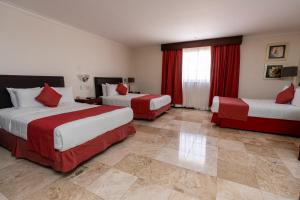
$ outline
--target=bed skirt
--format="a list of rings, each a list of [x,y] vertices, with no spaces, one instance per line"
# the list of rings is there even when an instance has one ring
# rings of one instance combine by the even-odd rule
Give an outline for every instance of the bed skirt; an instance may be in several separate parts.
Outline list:
[[[172,104],[168,104],[156,110],[149,110],[148,112],[144,113],[140,114],[142,113],[136,114],[138,113],[134,113],[134,119],[139,119],[154,120],[154,119],[170,109],[171,105]]]
[[[217,113],[213,113],[213,115],[211,121],[217,125],[223,128],[231,128],[245,130],[276,134],[287,135],[296,137],[300,137],[300,121],[286,120],[278,119],[266,118],[254,117],[248,116],[247,121],[241,121],[230,119],[219,118]]]
[[[39,164],[50,167],[57,171],[62,172],[68,172],[74,169],[81,163],[91,158],[97,154],[105,150],[112,145],[118,142],[123,140],[136,132],[132,122],[131,122],[124,125],[113,130],[107,132],[87,142],[75,147],[68,150],[62,152],[58,151],[55,152],[55,160],[50,160],[41,156],[37,153],[32,151],[28,148],[27,141],[19,137],[13,135],[7,132],[0,128],[0,145],[11,151],[13,156],[17,158],[24,158]]]

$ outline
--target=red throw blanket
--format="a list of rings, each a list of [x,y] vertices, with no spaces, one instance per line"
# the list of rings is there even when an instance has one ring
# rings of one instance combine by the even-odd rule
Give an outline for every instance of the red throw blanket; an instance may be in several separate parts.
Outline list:
[[[238,98],[220,97],[219,98],[219,106],[218,117],[221,118],[231,119],[243,121],[246,121],[248,116],[249,106],[249,105],[242,100]]]
[[[142,96],[134,98],[131,99],[131,107],[133,110],[134,114],[143,114],[151,111],[150,108],[150,103],[151,99],[158,98],[156,97],[161,97],[161,95],[146,95]]]
[[[89,117],[95,116],[121,108],[122,107],[116,106],[97,106],[97,107],[76,111],[65,113],[60,114],[46,117],[31,121],[28,125],[27,130],[27,141],[29,148],[35,152],[39,153],[40,155],[49,159],[54,160],[55,153],[54,144],[54,129],[57,127],[66,123],[78,120]]]

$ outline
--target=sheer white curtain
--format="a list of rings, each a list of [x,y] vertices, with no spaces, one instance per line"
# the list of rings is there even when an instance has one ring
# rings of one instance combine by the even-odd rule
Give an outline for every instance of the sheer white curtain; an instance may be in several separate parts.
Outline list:
[[[200,47],[198,48],[193,48],[183,49],[182,73],[183,97],[183,106],[187,107],[191,107],[202,110],[209,110],[208,103],[209,99],[210,81],[211,59],[211,51],[210,47]]]

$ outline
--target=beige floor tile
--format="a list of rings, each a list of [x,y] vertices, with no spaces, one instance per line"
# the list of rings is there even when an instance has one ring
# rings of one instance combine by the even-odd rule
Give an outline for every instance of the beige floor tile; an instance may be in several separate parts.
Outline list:
[[[244,143],[238,141],[223,139],[219,139],[218,141],[218,145],[221,149],[222,148],[230,150],[242,152],[246,152],[246,149]]]
[[[274,150],[280,158],[282,160],[289,160],[291,161],[298,160],[298,156],[299,152],[300,151],[287,149],[279,148],[275,148]]]
[[[271,138],[267,138],[267,139],[270,143],[269,145],[274,148],[279,148],[288,149],[296,151],[300,149],[299,148],[295,143],[294,141],[285,140],[281,139]]]
[[[137,179],[138,178],[134,176],[116,169],[112,168],[98,178],[92,183],[87,187],[87,190],[96,194],[102,198],[105,199],[113,200],[117,200],[121,198],[127,191],[130,187]]]
[[[138,141],[134,141],[129,147],[131,153],[134,153],[145,156],[152,158],[154,158],[158,153],[161,149],[163,145],[159,144],[150,143],[146,143]]]
[[[18,161],[11,155],[11,152],[1,147],[0,148],[0,169],[4,168],[12,164],[14,164]]]
[[[273,194],[268,192],[262,191],[262,194],[264,198],[264,200],[291,200],[293,199],[289,199],[278,195]],[[297,200],[299,199],[295,199],[293,200]]]
[[[224,162],[231,163],[233,165],[235,164],[240,165],[249,166],[249,157],[247,152],[241,151],[232,150],[223,148],[219,148],[218,151],[218,159],[221,160],[226,161]]]
[[[191,122],[176,120],[170,120],[166,125],[161,128],[172,130],[175,131],[185,132],[194,133],[200,133],[201,124],[199,123]]]
[[[258,184],[256,178],[254,174],[254,170],[249,166],[246,165],[229,162],[219,159],[218,161],[217,174],[218,178],[220,178],[246,185],[251,187],[258,188]]]
[[[139,124],[135,126],[137,131],[145,132],[146,133],[156,134],[162,129],[160,128],[149,126],[147,126],[143,124]]]
[[[81,186],[85,188],[86,188],[89,186],[101,176],[105,173],[110,169],[110,167],[106,165],[99,162],[93,162],[90,164],[89,162],[89,165],[87,167],[83,166],[78,169],[77,169],[70,175],[69,180],[69,181]]]
[[[193,196],[180,192],[176,191],[172,191],[172,192],[169,197],[168,200],[199,200],[199,199]]]
[[[198,148],[210,146],[217,146],[218,144],[218,138],[200,134],[187,133],[183,132],[179,134],[180,135],[176,138],[173,138],[169,139],[169,141],[165,146],[169,148],[172,148],[176,150],[179,150],[183,148],[187,149],[191,149],[191,151],[194,147],[196,152]]]
[[[285,165],[289,170],[294,177],[295,178],[299,179],[300,181],[300,161],[296,160],[291,161],[287,160],[283,160],[283,162]]]
[[[23,197],[40,189],[45,186],[50,184],[62,176],[59,174],[48,168],[42,167],[38,165],[25,160],[21,160],[15,163],[17,164],[10,165],[0,170],[0,192],[4,195],[9,199],[14,199]]]
[[[149,165],[138,172],[137,176],[144,179],[148,182],[155,184],[161,185],[165,187],[168,187],[174,190],[185,193],[190,195],[195,196],[201,199],[205,199],[209,200],[211,199],[215,199],[216,191],[216,177],[210,176],[189,170],[184,169],[173,165],[158,161],[154,160]]]
[[[133,154],[129,154],[118,163],[114,166],[114,168],[130,174],[135,175],[141,170],[147,166],[152,162],[152,159],[139,155]]]
[[[168,200],[169,197],[172,191],[171,189],[162,187],[162,186],[154,184],[148,183],[141,179],[138,179],[136,183],[132,185],[128,191],[122,198],[122,200],[142,200],[140,199],[147,200]]]
[[[158,144],[163,145],[167,144],[169,140],[169,138],[168,137],[157,134],[151,134],[139,131],[138,130],[133,138],[134,140],[142,142],[147,143],[158,145]]]
[[[178,151],[173,149],[167,148],[163,148],[155,158],[156,159],[161,161],[164,162],[188,169],[195,171],[201,172],[208,175],[215,176],[217,175],[217,149],[208,148],[204,147],[202,150],[200,146],[199,151],[200,152],[190,151],[189,153],[188,149],[182,149]]]
[[[48,186],[42,189],[37,192],[30,195],[23,200],[75,200],[103,200],[102,198],[93,193],[88,191],[81,187],[65,180],[59,180]]]
[[[273,158],[258,156],[253,156],[251,162],[254,167],[255,173],[259,187],[261,190],[279,195],[288,198],[298,198],[300,189],[300,180],[293,177],[293,176],[281,160]]]
[[[8,200],[4,195],[0,193],[0,200]]]
[[[264,200],[262,194],[260,190],[244,185],[221,179],[218,179],[217,193],[217,197],[216,200]]]
[[[102,162],[103,163],[107,165],[112,166],[119,162],[121,160],[127,155],[131,152],[130,151],[129,149],[124,147],[124,148],[123,148],[114,147],[110,148],[93,158],[93,160]]]
[[[259,145],[249,144],[245,144],[245,147],[248,153],[256,155],[270,157],[275,158],[279,158],[277,154],[275,152],[272,147],[268,146]]]

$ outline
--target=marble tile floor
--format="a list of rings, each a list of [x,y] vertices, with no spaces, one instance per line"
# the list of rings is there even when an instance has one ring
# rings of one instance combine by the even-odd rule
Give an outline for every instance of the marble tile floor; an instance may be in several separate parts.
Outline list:
[[[52,170],[25,160],[13,158],[8,151],[0,147],[0,200],[21,199],[31,200],[54,199],[63,200],[67,199],[74,200],[80,199],[95,200],[243,200],[298,200],[300,191],[300,161],[297,160],[300,138],[296,138],[262,133],[219,128],[210,123],[211,114],[207,112],[185,109],[172,109],[154,121],[135,121],[137,133],[81,165],[71,173],[65,174],[57,173]]]

